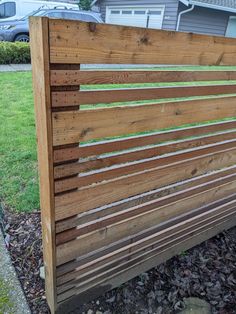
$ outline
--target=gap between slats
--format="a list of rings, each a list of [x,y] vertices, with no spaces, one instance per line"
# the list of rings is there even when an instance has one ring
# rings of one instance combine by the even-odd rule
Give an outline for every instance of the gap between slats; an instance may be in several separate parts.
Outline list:
[[[72,272],[75,268],[82,269],[88,265],[93,265],[93,263],[101,263],[108,258],[108,259],[114,255],[118,254],[130,249],[138,243],[142,244],[145,238],[151,238],[155,234],[163,233],[165,229],[169,229],[175,225],[180,223],[187,219],[192,218],[199,213],[206,212],[206,207],[210,210],[235,200],[236,195],[235,193],[231,196],[223,199],[193,210],[182,215],[173,218],[169,220],[142,231],[137,234],[133,236],[129,236],[119,241],[111,243],[111,244],[104,247],[101,246],[98,250],[94,251],[90,251],[89,253],[82,256],[77,257],[77,259],[65,264],[60,265],[57,269],[57,276],[59,277],[67,273]]]
[[[219,178],[234,174],[236,173],[236,166],[231,167],[208,174],[203,175],[195,178],[180,182],[152,191],[133,197],[105,206],[83,213],[74,217],[59,221],[56,224],[56,233],[60,233],[78,226],[78,225],[82,225],[86,226],[94,223],[98,220],[102,219],[107,216],[113,214],[117,213],[123,210],[131,208],[148,202],[153,201],[166,196],[171,196],[175,193],[212,181],[219,179]]]
[[[138,161],[142,159],[152,158],[160,156],[168,153],[172,153],[189,149],[197,148],[198,147],[212,144],[218,142],[235,139],[236,137],[236,131],[228,131],[212,135],[199,137],[192,139],[181,140],[162,144],[149,146],[149,148],[137,148],[134,150],[128,150],[109,154],[108,156],[104,155],[93,156],[92,158],[86,160],[60,165],[54,167],[54,175],[55,179],[61,179],[64,177],[68,177],[77,174],[110,167],[121,164],[126,164],[132,162]]]
[[[74,259],[82,255],[87,254],[91,251],[96,250],[101,246],[105,246],[128,236],[133,235],[143,230],[151,227],[155,225],[199,207],[203,206],[207,203],[210,203],[231,195],[234,193],[236,186],[236,181],[232,181],[215,187],[210,187],[209,190],[200,191],[195,194],[186,197],[186,198],[177,200],[162,206],[150,206],[150,211],[135,214],[131,217],[111,224],[105,227],[79,237],[64,244],[57,246],[57,264],[58,266]]]
[[[80,144],[80,147],[71,147],[71,145],[62,146],[54,147],[54,164],[63,163],[81,158],[92,157],[99,155],[140,147],[140,146],[153,145],[163,142],[185,139],[189,137],[193,137],[215,133],[213,132],[229,131],[236,128],[236,121],[231,120],[229,121],[219,122],[210,124],[200,125],[181,128],[183,129],[178,129],[159,132],[153,134],[145,135],[141,135],[105,141],[101,141],[97,143],[84,144]]]
[[[139,214],[147,212],[155,208],[160,207],[173,202],[178,201],[182,199],[190,196],[210,189],[217,186],[234,181],[236,181],[236,174],[231,174],[231,175],[224,177],[223,176],[219,179],[204,183],[198,186],[195,186],[190,188],[158,199],[159,200],[150,201],[146,203],[118,211],[114,213],[111,213],[104,217],[95,221],[91,221],[90,223],[85,225],[81,224],[75,229],[68,230],[68,231],[57,234],[56,239],[57,245],[67,242],[76,238],[77,237],[96,230],[104,228],[111,224],[127,219]]]
[[[213,218],[225,216],[227,214],[235,213],[236,209],[236,200],[220,206],[208,211],[202,213],[198,213],[197,216],[186,220],[162,231],[149,237],[144,239],[138,243],[129,246],[129,250],[127,247],[123,250],[122,255],[118,252],[114,251],[112,256],[109,257],[102,262],[91,265],[84,265],[84,267],[80,269],[76,269],[72,272],[65,275],[57,278],[57,285],[59,288],[60,294],[61,292],[60,288],[64,289],[65,285],[64,284],[68,282],[68,285],[75,285],[75,280],[82,282],[89,278],[97,276],[102,271],[110,269],[115,266],[119,265],[123,262],[127,262],[147,252],[147,253],[151,251],[155,248],[160,247],[160,245],[166,245],[170,239],[175,239],[182,235],[183,236],[187,236],[188,232],[190,233],[194,228],[201,226],[206,222],[210,222]]]
[[[112,168],[97,170],[87,174],[82,175],[75,177],[63,179],[55,181],[55,193],[63,192],[71,190],[75,188],[80,188],[105,181],[109,182],[110,180],[114,180],[124,176],[132,175],[132,174],[145,172],[148,170],[160,167],[168,166],[170,164],[175,163],[200,156],[236,147],[236,139],[222,142],[216,143],[210,145],[202,146],[182,152],[173,153],[166,156],[158,156],[155,158],[145,159],[138,162],[130,163],[122,165]]]
[[[187,150],[183,152],[176,152],[169,154],[161,156],[150,158],[144,158],[143,160],[131,162],[123,165],[122,164],[107,168],[89,172],[85,174],[81,174],[75,177],[62,179],[55,181],[55,193],[65,192],[71,190],[75,188],[80,188],[105,181],[109,182],[110,180],[114,180],[120,177],[131,175],[137,173],[145,172],[145,171],[159,167],[167,166],[169,164],[177,162],[186,160],[188,158],[193,158],[201,155],[208,154],[219,151],[224,149],[226,150],[230,148],[236,147],[236,139],[226,141],[203,146]]]
[[[146,172],[132,175],[106,183],[104,183],[61,195],[55,197],[55,211],[56,221],[67,218],[69,217],[86,211],[101,206],[152,190],[159,188],[162,186],[185,180],[192,177],[196,177],[210,171],[217,170],[234,165],[236,162],[236,157],[235,148],[230,149],[192,158],[155,169],[147,170]]]
[[[225,224],[225,228],[230,220],[234,217],[236,212],[235,208],[230,211],[225,213],[225,215],[219,215],[219,217],[216,216],[212,222],[207,221],[204,225],[200,224],[200,227],[194,230],[194,232],[192,228],[187,234],[188,238],[186,240],[186,235],[181,236],[168,242],[159,248],[150,250],[142,255],[144,256],[139,256],[133,260],[123,264],[116,266],[114,269],[112,268],[107,271],[105,271],[95,278],[91,278],[86,281],[79,284],[75,287],[63,293],[58,296],[58,302],[62,301],[76,293],[81,293],[85,290],[91,289],[93,287],[97,285],[101,285],[103,282],[108,281],[113,277],[119,276],[121,272],[126,272],[128,271],[137,265],[139,265],[156,256],[159,255],[167,250],[171,250],[172,246],[180,246],[181,243],[186,241],[194,237],[193,235],[205,232],[211,228],[217,229],[218,224]],[[232,225],[232,222],[228,225]]]

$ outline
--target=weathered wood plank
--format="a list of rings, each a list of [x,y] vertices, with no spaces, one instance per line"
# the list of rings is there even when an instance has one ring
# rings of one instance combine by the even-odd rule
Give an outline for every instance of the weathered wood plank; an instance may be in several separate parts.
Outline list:
[[[128,249],[128,250],[134,248],[136,245],[138,249],[139,248],[143,247],[143,243],[145,246],[145,241],[154,237],[158,234],[163,233],[165,229],[168,230],[173,229],[175,225],[177,225],[185,220],[190,219],[197,215],[215,208],[221,206],[228,204],[235,200],[235,193],[229,197],[225,198],[213,203],[204,205],[203,207],[195,209],[183,215],[175,217],[169,220],[142,231],[138,233],[133,236],[124,238],[120,241],[111,244],[111,245],[103,247],[96,251],[91,252],[88,254],[79,257],[75,260],[57,267],[57,277],[61,276],[74,270],[78,268],[82,268],[87,265],[88,265],[108,259],[114,255],[124,252]]]
[[[146,135],[127,137],[123,139],[118,139],[83,145],[74,148],[70,146],[66,148],[55,148],[54,153],[54,162],[59,163],[67,161],[72,161],[81,158],[109,153],[117,151],[125,150],[142,146],[152,145],[166,141],[177,140],[190,137],[194,137],[206,134],[228,130],[236,129],[236,123],[235,119],[230,121],[227,121],[197,126],[180,128],[169,131],[157,132],[150,135]]]
[[[175,98],[201,96],[235,94],[236,92],[236,85],[230,85],[218,85],[196,86],[176,86],[152,88],[137,88],[105,90],[77,91],[68,91],[64,92],[60,91],[52,92],[52,105],[54,108],[63,107],[68,107],[81,105],[105,103],[122,102],[136,101],[156,99]]]
[[[87,301],[91,298],[91,294],[94,298],[100,295],[101,288],[104,294],[104,292],[112,289],[118,286],[122,283],[126,281],[131,279],[141,273],[162,263],[173,256],[194,246],[212,237],[221,232],[234,226],[234,219],[231,218],[236,216],[235,215],[227,217],[226,218],[204,227],[200,230],[192,231],[188,238],[172,245],[169,249],[164,249],[160,252],[144,261],[141,263],[139,262],[131,267],[129,267],[125,270],[112,275],[112,276],[93,286],[93,288],[86,290],[88,291],[81,294],[79,290],[73,291],[74,297],[70,299],[69,304],[68,302],[60,303],[60,313],[64,313],[64,311],[69,308],[72,308]],[[76,295],[80,293],[80,296]]]
[[[94,110],[71,111],[65,112],[57,112],[52,114],[53,122],[53,146],[69,144],[95,139],[131,134],[176,126],[180,126],[189,123],[196,123],[236,116],[236,97],[222,97],[224,98],[184,101],[128,107],[107,108]]]
[[[235,192],[236,185],[236,181],[232,181],[206,190],[179,200],[175,200],[165,205],[157,206],[153,206],[148,207],[149,211],[141,213],[135,214],[135,211],[132,217],[127,218],[106,226],[99,229],[78,237],[74,240],[58,245],[56,250],[57,258],[57,265],[63,264],[83,255],[120,240],[125,237],[129,236],[156,225],[157,224],[188,212],[189,211],[200,207],[228,196]]]
[[[43,250],[45,271],[46,275],[45,279],[47,300],[52,313],[54,313],[57,307],[56,288],[55,233],[55,213],[54,190],[53,159],[52,129],[51,118],[50,80],[49,75],[49,50],[48,27],[48,18],[30,18],[30,38],[33,76],[34,98],[36,117],[36,122],[38,146],[39,175],[40,185],[40,199],[43,236]]]
[[[90,185],[104,181],[114,180],[120,177],[122,177],[137,173],[141,173],[147,171],[147,170],[165,166],[167,166],[173,163],[180,162],[189,158],[193,158],[212,153],[220,151],[229,149],[236,146],[236,140],[232,140],[224,142],[210,145],[204,147],[200,147],[196,149],[191,149],[183,152],[175,153],[165,156],[153,158],[149,160],[144,159],[144,160],[137,163],[127,164],[121,165],[117,167],[109,169],[104,169],[90,173],[86,175],[69,178],[62,179],[55,182],[55,193],[58,193]]]
[[[227,38],[212,36],[146,29],[102,24],[96,24],[74,21],[58,20],[49,20],[50,34],[50,59],[52,63],[89,63],[94,64],[99,63],[116,64],[164,64],[209,65],[235,65],[236,49],[236,40],[232,38]]]
[[[56,221],[67,218],[85,211],[117,201],[121,200],[125,198],[159,188],[162,186],[185,180],[189,178],[197,176],[213,170],[216,170],[234,165],[236,161],[236,150],[233,148],[194,158],[171,164],[167,166],[161,167],[123,178],[122,177],[114,181],[93,186],[76,191],[64,194],[65,195],[56,196],[55,200],[56,204]]]
[[[187,229],[185,233],[177,233],[175,238],[171,237],[167,238],[166,241],[160,241],[159,245],[155,245],[151,246],[150,250],[144,250],[144,254],[138,254],[132,259],[131,257],[128,261],[117,263],[114,267],[110,267],[99,272],[94,277],[90,276],[84,277],[83,281],[83,275],[80,281],[75,280],[57,288],[59,294],[65,290],[67,290],[66,295],[70,294],[71,292],[69,289],[75,286],[81,293],[85,288],[86,290],[99,283],[105,279],[110,276],[114,276],[118,270],[124,270],[130,267],[130,268],[138,262],[141,263],[149,257],[153,256],[153,252],[156,254],[164,249],[170,249],[174,243],[179,242],[181,240],[191,238],[191,235],[201,230],[208,229],[205,227],[216,225],[220,222],[227,220],[227,219],[235,217],[236,209],[235,211],[235,206],[233,207],[224,209],[222,206],[222,212],[215,210],[211,211],[210,215],[205,214],[201,215],[202,217],[202,223],[196,223],[196,219],[192,221],[192,229]],[[61,300],[62,295],[59,295],[59,300]],[[173,231],[173,237],[175,234],[173,229]],[[65,285],[68,289],[65,289]]]
[[[236,80],[236,71],[204,71],[206,70],[198,71],[185,71],[151,70],[153,71],[147,70],[135,70],[137,71],[123,70],[110,71],[98,70],[94,71],[90,70],[84,71],[86,70],[51,70],[50,76],[51,82],[51,86],[81,85],[98,84],[114,84],[147,83],[170,82],[184,82],[207,81],[217,81]]]
[[[70,230],[61,233],[56,236],[56,241],[57,245],[67,242],[87,233],[89,233],[95,230],[100,230],[110,225],[132,217],[139,214],[143,214],[148,212],[154,209],[180,200],[184,198],[192,196],[194,194],[206,191],[217,186],[221,186],[229,182],[236,181],[236,175],[230,175],[225,177],[202,184],[182,191],[166,197],[163,197],[157,200],[151,201],[147,203],[128,208],[127,210],[123,210],[107,216],[103,218],[85,225],[80,225],[80,227],[76,229]]]
[[[190,139],[178,141],[157,145],[153,147],[140,150],[136,150],[131,152],[112,154],[107,157],[102,157],[92,158],[91,160],[80,162],[70,163],[57,166],[54,167],[54,175],[55,179],[59,179],[65,177],[71,176],[75,174],[80,173],[86,172],[103,168],[107,168],[112,166],[130,162],[138,161],[142,159],[152,158],[160,156],[168,153],[172,153],[177,152],[183,150],[196,148],[202,146],[208,145],[229,140],[232,140],[236,138],[236,131],[227,131],[229,132],[224,132],[214,135],[199,137],[195,139]]]
[[[197,229],[208,223],[213,224],[217,220],[236,213],[236,205],[235,200],[228,204],[224,204],[208,211],[205,206],[205,212],[199,213],[196,216],[189,219],[185,216],[185,220],[180,223],[177,223],[171,227],[163,230],[162,231],[147,238],[144,238],[141,243],[134,243],[128,246],[129,250],[127,248],[121,252],[114,251],[114,253],[102,261],[102,263],[97,261],[96,266],[93,264],[87,265],[87,267],[78,268],[74,271],[57,278],[57,286],[58,284],[57,292],[61,293],[73,287],[78,283],[82,283],[86,280],[99,276],[101,273],[119,265],[128,263],[132,260],[134,260],[138,257],[146,256],[155,249],[165,246],[174,240],[184,237],[186,238],[194,229]]]
[[[154,228],[148,229],[149,232],[143,232],[133,237],[129,237],[117,242],[119,246],[116,245],[108,246],[104,249],[100,251],[100,256],[95,252],[87,257],[62,265],[57,268],[57,284],[59,285],[76,277],[75,274],[82,275],[94,269],[95,271],[105,265],[114,265],[114,263],[118,263],[122,260],[127,260],[143,251],[148,250],[149,245],[155,246],[159,245],[160,241],[165,241],[169,238],[175,237],[177,234],[184,233],[192,225],[193,221],[201,223],[203,216],[208,217],[213,212],[217,213],[219,211],[221,214],[227,210],[231,210],[235,205],[235,194],[230,198],[226,198],[193,210],[188,213],[172,219],[159,225]]]
[[[222,170],[216,171],[212,173],[203,175],[192,179],[181,182],[139,195],[133,198],[127,199],[122,202],[114,203],[109,206],[101,207],[86,213],[86,215],[84,214],[78,215],[74,217],[63,220],[56,223],[56,232],[59,233],[78,226],[91,224],[107,216],[130,208],[139,205],[152,201],[165,196],[169,196],[173,194],[193,187],[199,185],[209,182],[228,175],[236,173],[236,167],[234,166]]]

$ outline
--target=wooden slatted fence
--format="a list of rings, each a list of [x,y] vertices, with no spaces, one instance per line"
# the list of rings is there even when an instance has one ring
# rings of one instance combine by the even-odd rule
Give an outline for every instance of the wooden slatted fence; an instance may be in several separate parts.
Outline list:
[[[58,20],[37,17],[30,20],[34,91],[37,128],[44,254],[47,299],[52,312],[66,313],[80,304],[113,288],[156,265],[236,224],[236,72],[232,66],[236,64],[236,39],[127,27],[91,24],[74,21]],[[196,70],[176,70],[152,68],[139,70],[80,69],[81,64],[156,64],[229,66],[224,68],[200,68]]]

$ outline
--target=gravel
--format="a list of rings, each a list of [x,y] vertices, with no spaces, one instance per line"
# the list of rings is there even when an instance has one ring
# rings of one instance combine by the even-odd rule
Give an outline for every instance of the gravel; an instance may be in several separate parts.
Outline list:
[[[74,313],[89,313],[122,314],[129,313],[152,314],[163,314],[176,313],[184,308],[184,298],[195,297],[205,300],[211,305],[213,314],[236,314],[236,227],[213,238],[194,248],[175,257],[163,264],[158,266],[126,283],[78,309]],[[4,220],[5,238],[10,254],[31,309],[32,313],[49,313],[44,291],[44,282],[40,277],[40,267],[43,266],[40,213],[22,214],[13,214],[6,211]]]

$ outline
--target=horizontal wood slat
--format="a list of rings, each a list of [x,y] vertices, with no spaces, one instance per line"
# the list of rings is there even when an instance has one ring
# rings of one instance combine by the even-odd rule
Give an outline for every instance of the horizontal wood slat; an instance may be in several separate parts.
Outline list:
[[[70,305],[70,309],[81,304],[86,300],[89,300],[89,294],[91,294],[95,297],[100,295],[99,289],[103,288],[103,292],[108,291],[113,288],[119,286],[121,283],[133,278],[135,274],[144,272],[153,267],[157,265],[162,263],[173,256],[178,254],[212,237],[221,232],[234,226],[234,222],[232,219],[235,215],[235,213],[230,216],[228,216],[213,223],[203,227],[196,231],[192,231],[188,238],[181,241],[182,242],[174,243],[169,248],[165,248],[161,251],[145,260],[141,263],[139,262],[132,266],[127,268],[124,270],[117,273],[117,272],[96,284],[85,292],[80,293],[79,290],[74,290],[72,294],[75,296],[66,301],[70,302],[59,303],[61,313],[66,310]],[[82,303],[81,302],[81,296],[83,299]]]
[[[95,156],[116,151],[129,149],[141,146],[145,146],[167,141],[183,139],[184,138],[198,136],[206,134],[228,130],[232,129],[236,129],[236,121],[232,120],[233,121],[227,121],[210,124],[184,128],[161,132],[156,132],[155,134],[138,136],[128,137],[116,140],[104,141],[97,143],[82,145],[76,147],[60,148],[54,150],[54,162],[59,163],[67,161],[71,161],[90,156]]]
[[[126,236],[134,234],[164,221],[185,213],[190,210],[200,207],[207,203],[213,202],[230,195],[234,193],[236,186],[236,181],[223,184],[220,186],[215,187],[185,198],[159,207],[158,205],[146,212],[140,213],[131,217],[104,227],[98,230],[76,238],[77,239],[57,246],[57,265],[60,265],[70,261],[77,257],[88,253],[101,247],[108,245],[113,242],[118,241]]]
[[[115,64],[159,64],[214,65],[235,65],[234,61],[236,54],[236,40],[232,38],[227,38],[195,34],[191,34],[138,28],[97,24],[91,24],[76,21],[56,20],[49,20],[50,56],[51,63],[88,63],[95,64],[100,63]]]
[[[205,136],[195,139],[178,141],[165,144],[161,144],[154,147],[140,150],[136,150],[132,152],[128,152],[121,154],[112,155],[108,157],[99,157],[88,161],[72,163],[56,166],[54,169],[54,176],[56,180],[61,178],[70,176],[85,172],[112,166],[124,163],[132,162],[147,158],[152,158],[163,155],[169,153],[177,152],[181,150],[184,150],[212,144],[217,142],[221,142],[234,139],[236,138],[236,130],[231,132],[220,133],[216,135]]]
[[[206,173],[206,172],[234,165],[236,161],[236,148],[225,150],[219,152],[201,156],[175,163],[162,167],[156,169],[152,169],[148,171],[123,178],[118,179],[111,182],[105,183],[82,189],[78,191],[55,197],[56,209],[56,221],[67,218],[73,215],[101,206],[135,195],[159,188],[159,187],[173,183]]]
[[[212,223],[221,218],[231,216],[236,210],[235,200],[226,205],[225,204],[197,215],[196,217],[188,219],[185,221],[166,229],[143,240],[138,243],[133,243],[133,245],[128,245],[129,249],[123,250],[122,255],[121,252],[114,252],[114,255],[103,258],[103,263],[97,263],[96,267],[88,265],[87,267],[80,269],[77,268],[75,272],[66,274],[66,275],[57,279],[58,286],[57,292],[60,293],[74,286],[80,282],[81,283],[87,279],[85,278],[93,278],[103,271],[108,270],[120,264],[129,262],[139,256],[146,256],[147,251],[152,251],[154,248],[166,246],[167,243],[169,243],[178,238],[186,237],[192,232],[193,228],[201,228],[203,224]],[[63,284],[70,280],[72,280],[64,286]]]
[[[142,161],[138,163],[122,165],[113,169],[106,169],[102,171],[94,172],[90,174],[82,176],[78,176],[70,178],[59,180],[55,182],[55,193],[57,193],[72,189],[90,185],[99,182],[106,181],[129,175],[136,173],[140,173],[148,170],[160,167],[167,166],[173,163],[179,162],[183,162],[189,158],[193,158],[220,151],[229,149],[236,146],[236,140],[228,141],[207,146],[208,147],[202,147],[192,150],[181,153],[156,158],[149,160]]]
[[[187,123],[198,123],[206,121],[219,119],[236,116],[236,109],[235,105],[236,97],[225,97],[227,98],[174,102],[150,105],[112,108],[79,111],[59,112],[52,114],[53,122],[53,141],[54,145],[61,145],[101,138],[123,135],[133,133],[142,132],[183,125]],[[114,125],[114,118],[116,122]]]
[[[155,226],[142,231],[132,237],[128,236],[121,241],[115,242],[108,246],[102,247],[99,250],[91,252],[89,254],[78,257],[77,259],[70,262],[57,267],[57,275],[58,277],[70,272],[78,268],[82,268],[85,266],[98,263],[104,261],[108,259],[113,259],[113,254],[117,256],[123,252],[131,252],[135,249],[144,247],[147,240],[152,239],[156,235],[165,233],[165,228],[167,232],[172,229],[173,229],[175,225],[181,224],[184,220],[188,220],[202,213],[205,213],[210,210],[216,208],[220,206],[224,206],[229,203],[235,200],[235,192],[232,196],[228,197],[204,206],[200,208],[195,209],[177,217],[171,219]]]
[[[74,239],[78,236],[88,233],[92,231],[107,227],[110,224],[115,223],[120,221],[131,217],[135,215],[142,214],[151,210],[158,207],[175,202],[185,197],[188,197],[195,193],[199,193],[208,190],[217,186],[222,185],[228,182],[236,181],[236,175],[231,175],[209,182],[203,184],[180,192],[166,197],[161,198],[157,200],[151,201],[146,204],[142,205],[138,205],[122,211],[111,214],[104,218],[97,221],[91,222],[90,224],[82,225],[77,229],[74,229],[58,234],[56,240],[57,244],[62,244],[63,242],[67,242]]]
[[[60,266],[58,269],[57,285],[61,285],[77,277],[89,273],[87,272],[94,273],[98,270],[109,265],[109,267],[115,264],[119,263],[123,260],[127,260],[134,257],[143,252],[148,250],[150,246],[154,247],[158,246],[161,242],[165,241],[169,238],[173,238],[180,234],[186,234],[186,232],[189,228],[193,228],[193,222],[199,224],[205,219],[211,219],[212,213],[216,214],[217,213],[222,214],[222,208],[225,214],[226,210],[231,210],[236,207],[235,199],[228,202],[222,202],[214,203],[213,207],[209,206],[207,207],[205,206],[197,210],[192,211],[191,215],[182,215],[181,220],[173,219],[168,221],[169,225],[166,224],[164,229],[163,227],[158,231],[153,230],[153,234],[145,236],[139,241],[131,241],[131,243],[127,245],[126,244],[122,245],[122,248],[113,250],[113,254],[105,253],[98,258],[94,257],[94,259],[90,261],[86,262],[86,260],[82,265],[78,265],[78,262],[74,262],[74,268],[70,271],[65,272],[65,265]],[[173,230],[175,231],[173,235]],[[63,272],[60,271],[63,269]]]
[[[236,71],[176,71],[160,70],[162,71],[154,70],[150,71],[146,70],[126,71],[118,70],[114,71],[110,70],[108,71],[98,70],[94,71],[90,70],[84,71],[86,70],[70,70],[51,70],[50,74],[51,86],[61,86],[101,84],[117,84],[140,83],[147,83],[170,82],[184,82],[207,81],[217,81],[236,80]]]
[[[157,99],[174,98],[215,95],[232,94],[236,94],[236,85],[219,85],[197,86],[186,86],[181,86],[171,87],[148,88],[124,89],[102,90],[82,91],[60,91],[52,92],[52,107],[56,108],[59,107],[75,106],[82,105],[103,103],[124,102]]]
[[[76,285],[75,288],[78,291],[83,292],[86,288],[86,290],[92,287],[98,283],[99,284],[107,279],[108,276],[114,276],[114,273],[118,271],[123,271],[129,267],[131,268],[134,265],[140,264],[145,258],[149,258],[156,254],[160,253],[160,249],[170,249],[172,245],[178,243],[182,240],[186,239],[183,235],[176,238],[178,239],[173,239],[169,241],[166,241],[166,243],[160,246],[159,250],[157,249],[152,249],[147,252],[141,256],[138,257],[130,261],[123,264],[117,265],[114,270],[110,268],[104,272],[95,277],[90,278],[86,281],[81,283]],[[214,221],[213,219],[213,223],[207,221],[206,225],[200,226],[202,227],[195,226],[197,231],[202,230],[207,227],[212,226],[215,222],[215,225],[226,221],[234,216],[236,211],[233,209],[230,211],[226,212],[224,216],[221,214],[218,218],[217,214]],[[74,294],[75,290],[68,290],[63,294],[59,294],[58,299],[61,300],[68,297]],[[64,289],[70,287],[70,283],[64,287],[58,289],[59,292]],[[194,232],[192,230],[186,234],[189,236]]]
[[[105,207],[97,208],[88,212],[84,215],[85,214],[78,215],[68,219],[57,222],[56,227],[56,232],[59,233],[75,227],[84,225],[86,226],[95,222],[95,221],[112,214],[117,213],[123,210],[152,201],[165,196],[171,195],[174,193],[191,188],[195,186],[203,184],[207,182],[213,181],[225,176],[236,173],[236,167],[234,166],[225,169],[201,176],[164,187],[147,193],[141,194],[136,197],[131,198],[126,200],[122,202],[115,203]]]

